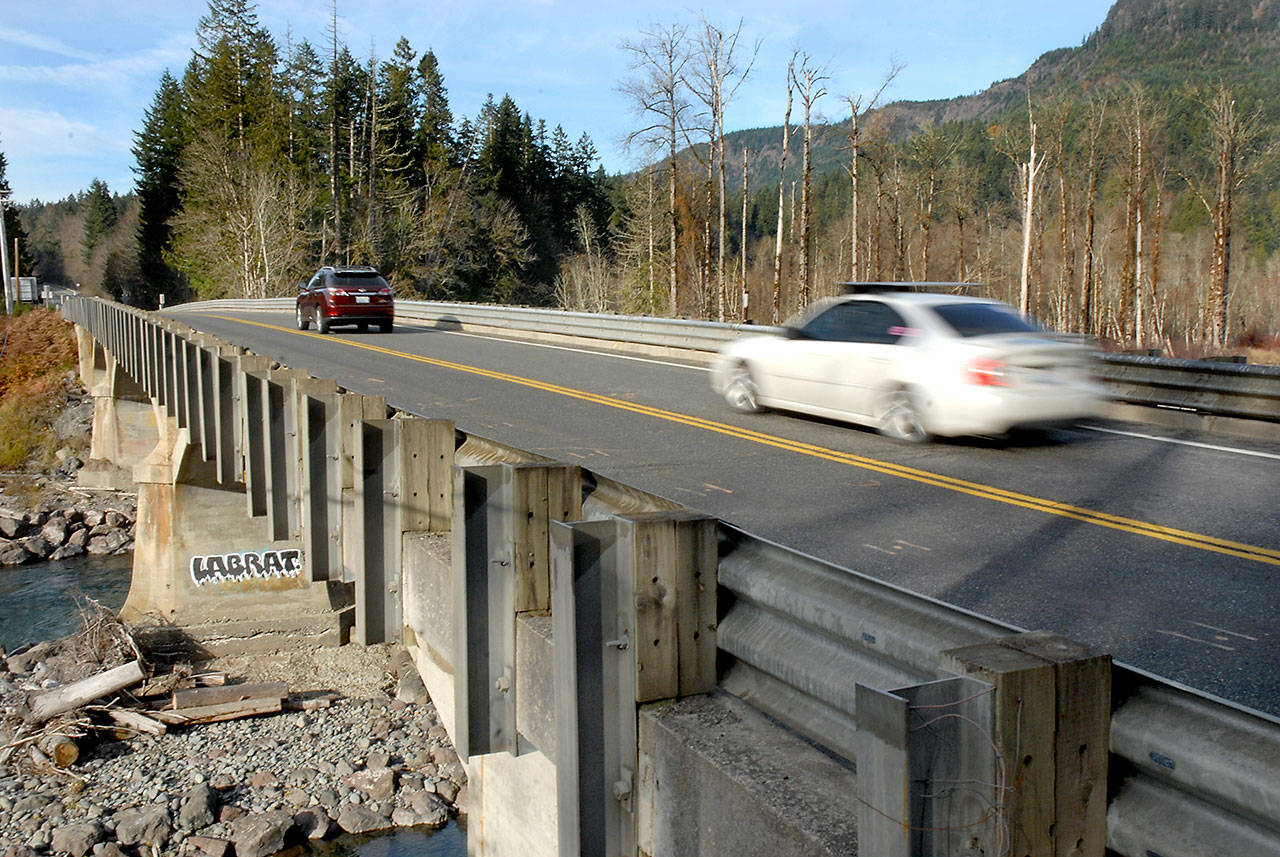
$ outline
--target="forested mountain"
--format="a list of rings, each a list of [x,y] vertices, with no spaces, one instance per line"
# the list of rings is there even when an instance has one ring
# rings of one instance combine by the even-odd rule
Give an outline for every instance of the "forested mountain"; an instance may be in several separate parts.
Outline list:
[[[728,200],[730,259],[744,270],[752,317],[780,317],[847,278],[979,280],[1061,329],[1079,330],[1130,343],[1169,346],[1268,338],[1280,309],[1280,185],[1280,4],[1272,0],[1118,0],[1101,26],[1075,47],[1047,52],[1023,74],[977,94],[946,100],[868,105],[875,93],[853,93],[860,106],[856,128],[851,118],[804,127],[805,83],[815,81],[812,113],[851,117],[848,96],[824,93],[825,71],[801,51],[787,80],[793,107],[785,176],[782,172],[782,126],[726,134],[722,146]],[[703,310],[723,302],[729,318],[742,311],[737,274],[722,279],[695,259],[687,276],[699,278]],[[695,200],[717,144],[706,137],[676,162]],[[685,231],[719,232],[706,202]],[[745,179],[748,187],[744,234],[734,223]],[[1028,209],[1027,164],[1034,164]],[[852,219],[855,180],[859,214]],[[669,174],[668,160],[653,168]]]

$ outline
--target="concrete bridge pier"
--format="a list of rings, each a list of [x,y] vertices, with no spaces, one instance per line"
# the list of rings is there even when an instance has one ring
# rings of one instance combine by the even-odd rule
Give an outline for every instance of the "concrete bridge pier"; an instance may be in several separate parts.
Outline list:
[[[152,454],[132,471],[138,494],[137,533],[131,589],[119,616],[136,632],[158,648],[191,647],[213,654],[273,649],[285,638],[291,643],[338,645],[343,639],[342,612],[348,600],[345,587],[325,581],[313,584],[306,570],[306,560],[297,538],[271,539],[266,518],[247,515],[243,483],[221,484],[216,479],[216,462],[204,461],[199,447],[191,442],[189,430],[167,417],[162,420],[163,433]]]
[[[91,461],[82,476],[82,485],[138,491],[138,506],[133,575],[121,618],[155,647],[197,649],[213,654],[275,649],[282,643],[337,645],[344,641],[351,618],[351,585],[312,573],[299,522],[297,487],[284,478],[263,486],[273,515],[248,500],[246,485],[255,442],[268,437],[278,471],[290,474],[307,447],[294,429],[309,393],[331,392],[332,382],[317,392],[302,378],[274,377],[261,358],[249,357],[220,341],[169,325],[147,328],[124,316],[110,326],[116,347],[103,349],[83,327],[77,327],[81,377],[91,385],[95,401]],[[250,404],[246,391],[252,389],[261,394]],[[256,386],[244,382],[251,375],[260,376]]]

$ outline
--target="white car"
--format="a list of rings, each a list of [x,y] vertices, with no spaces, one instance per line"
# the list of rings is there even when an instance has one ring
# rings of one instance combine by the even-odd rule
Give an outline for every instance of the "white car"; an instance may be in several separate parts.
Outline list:
[[[712,367],[713,386],[736,410],[752,412],[767,408],[799,412],[870,426],[895,439],[917,442],[933,436],[998,435],[1017,427],[1070,422],[1100,415],[1103,391],[1091,381],[1089,367],[1094,353],[1083,344],[1046,331],[1002,302],[968,296],[914,290],[910,283],[845,284],[851,293],[818,301],[786,325],[771,332],[736,339],[722,347]],[[956,288],[964,284],[926,284]]]

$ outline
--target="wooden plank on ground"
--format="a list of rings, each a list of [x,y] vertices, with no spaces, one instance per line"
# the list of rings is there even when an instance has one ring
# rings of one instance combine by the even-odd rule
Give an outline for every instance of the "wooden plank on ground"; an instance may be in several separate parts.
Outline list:
[[[278,697],[269,698],[258,698],[166,711],[163,719],[167,722],[184,725],[196,725],[282,712],[282,699]]]
[[[243,684],[196,688],[174,691],[172,709],[179,709],[200,706],[204,706],[262,698],[286,698],[289,693],[287,684],[282,682]]]

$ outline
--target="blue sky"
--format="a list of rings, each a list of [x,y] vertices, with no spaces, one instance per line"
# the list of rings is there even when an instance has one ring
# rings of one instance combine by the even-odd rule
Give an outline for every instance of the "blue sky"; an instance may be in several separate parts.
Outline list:
[[[928,99],[970,94],[1021,72],[1044,51],[1077,44],[1104,20],[1111,0],[1080,0],[1048,4],[1026,0],[911,0],[896,3],[822,0],[713,2],[698,6],[660,0],[643,4],[546,0],[442,0],[438,2],[371,0],[361,3],[338,1],[339,30],[354,54],[386,57],[402,34],[418,52],[431,47],[439,59],[455,116],[475,116],[488,94],[510,94],[522,110],[565,128],[571,137],[589,133],[610,172],[634,168],[639,154],[626,152],[621,142],[635,122],[618,87],[628,74],[628,56],[618,45],[654,25],[697,22],[700,15],[729,30],[741,19],[745,45],[761,40],[754,69],[725,112],[727,129],[781,125],[785,104],[785,70],[792,50],[799,47],[830,72],[829,96],[818,105],[823,116],[840,118],[845,94],[876,90],[886,69],[896,60],[905,66],[887,93],[888,99]],[[192,52],[196,24],[207,8],[204,0],[0,0],[0,149],[8,159],[7,175],[16,200],[56,200],[86,188],[97,177],[117,193],[133,187],[132,140],[166,67],[179,77]],[[263,0],[257,9],[260,21],[276,38],[324,44],[330,15],[328,0]]]

